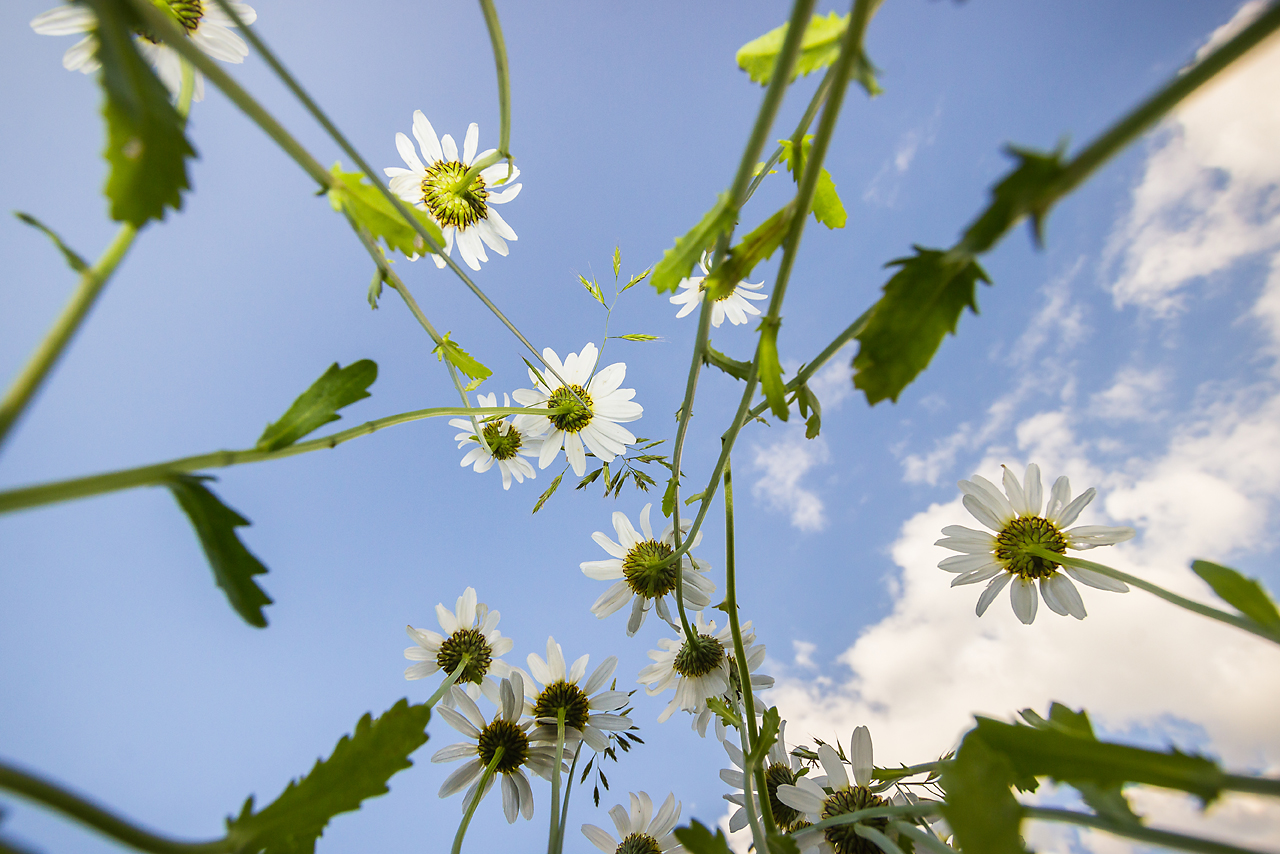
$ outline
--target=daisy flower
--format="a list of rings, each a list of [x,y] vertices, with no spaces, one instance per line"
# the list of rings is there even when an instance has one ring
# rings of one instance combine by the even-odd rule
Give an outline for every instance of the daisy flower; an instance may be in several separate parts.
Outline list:
[[[786,833],[795,829],[804,821],[804,813],[779,800],[777,793],[780,785],[795,785],[805,769],[804,765],[795,757],[788,753],[785,740],[786,721],[782,721],[777,740],[768,752],[765,773],[767,792],[772,814],[779,828]],[[747,826],[748,820],[744,796],[745,768],[745,758],[740,748],[728,741],[721,741],[735,768],[721,770],[720,775],[721,780],[739,791],[722,796],[739,808],[730,816],[729,827],[731,832],[738,832]],[[825,778],[809,778],[820,787],[825,784]],[[759,792],[753,790],[753,795],[759,805]]]
[[[1089,525],[1068,528],[1097,494],[1091,487],[1072,501],[1069,480],[1064,475],[1055,481],[1042,516],[1043,498],[1039,466],[1028,464],[1023,483],[1006,467],[1002,467],[1005,495],[991,482],[975,474],[970,481],[959,481],[965,508],[996,535],[960,526],[948,526],[941,532],[946,536],[935,544],[964,554],[943,559],[937,567],[956,574],[952,586],[991,580],[979,598],[975,612],[981,617],[998,594],[1012,582],[1010,596],[1013,610],[1023,624],[1032,624],[1037,612],[1036,580],[1046,605],[1056,613],[1083,619],[1087,612],[1071,578],[1089,587],[1116,592],[1127,592],[1125,583],[1093,571],[1061,565],[1027,551],[1028,545],[1065,555],[1066,549],[1085,550],[1126,541],[1136,534],[1133,528]]]
[[[460,449],[470,444],[474,445],[463,458],[460,464],[464,467],[473,465],[477,473],[487,472],[496,462],[501,472],[504,491],[509,489],[512,478],[521,483],[525,477],[532,478],[536,476],[532,465],[519,456],[538,456],[541,441],[530,437],[526,432],[522,432],[512,421],[505,419],[482,421],[482,430],[485,441],[481,443],[477,437],[473,423],[469,419],[459,418],[449,420],[449,425],[464,431],[454,437]],[[479,407],[496,408],[496,393],[476,396]],[[510,398],[504,393],[503,407],[511,407]]]
[[[636,531],[625,514],[615,511],[612,519],[618,543],[599,530],[591,536],[609,555],[611,559],[581,562],[580,567],[587,577],[599,580],[617,580],[592,605],[591,612],[602,619],[619,610],[630,601],[631,611],[627,626],[628,635],[633,636],[645,620],[652,600],[660,617],[675,628],[665,597],[675,592],[678,572],[683,574],[683,599],[688,608],[699,610],[708,606],[716,585],[704,575],[710,568],[709,564],[685,553],[678,564],[662,565],[674,552],[674,528],[669,521],[659,540],[654,538],[650,522],[651,504],[646,504],[639,515],[642,534]],[[681,530],[686,533],[691,526],[691,520],[681,520]],[[702,541],[700,531],[690,547],[695,549]]]
[[[747,300],[764,300],[769,295],[755,292],[763,287],[763,283],[739,282],[731,292],[713,300],[711,324],[718,329],[727,316],[732,324],[741,325],[748,322],[748,315],[760,315],[761,311]],[[707,264],[707,253],[704,252],[699,264],[704,275],[684,278],[678,284],[680,291],[669,298],[670,303],[683,306],[675,317],[682,318],[693,312],[703,298],[706,289],[704,285],[706,277],[710,275]]]
[[[238,64],[243,62],[249,51],[244,41],[231,31],[236,25],[214,0],[164,0],[186,34],[202,52],[215,59]],[[96,15],[87,5],[66,4],[37,15],[29,24],[37,34],[58,36],[88,33],[85,37],[66,51],[63,58],[64,68],[89,74],[101,67],[97,55],[97,40],[93,32],[98,26]],[[174,50],[146,32],[139,32],[138,47],[143,56],[152,64],[161,80],[170,91],[176,94],[180,91],[182,79],[182,61]],[[244,23],[251,24],[257,19],[255,10],[239,0],[232,0],[229,4]],[[196,71],[193,100],[200,101],[204,95],[203,75]]]
[[[519,813],[531,820],[534,808],[532,791],[523,769],[527,768],[542,777],[550,778],[555,764],[555,747],[531,746],[528,732],[534,722],[530,719],[520,720],[524,704],[523,680],[518,670],[513,670],[510,677],[502,680],[499,689],[499,709],[491,722],[486,721],[471,697],[454,686],[451,690],[456,708],[438,707],[438,714],[470,740],[444,747],[432,756],[432,762],[441,763],[471,757],[467,762],[447,777],[438,793],[441,798],[449,797],[470,784],[462,803],[464,811],[474,801],[483,771],[495,760],[499,746],[504,750],[479,797],[484,797],[500,775],[502,781],[503,809],[507,822],[514,823]]]
[[[620,361],[592,373],[598,359],[598,351],[594,343],[586,343],[579,354],[569,354],[562,363],[551,347],[543,350],[543,357],[554,373],[541,374],[530,367],[529,373],[534,389],[518,389],[511,394],[521,406],[537,409],[555,408],[568,404],[573,408],[568,412],[548,415],[531,414],[517,418],[517,424],[531,435],[544,436],[539,456],[539,467],[545,469],[555,458],[562,447],[576,475],[582,476],[585,472],[587,450],[605,463],[626,452],[626,446],[636,442],[635,436],[620,424],[640,419],[643,408],[632,401],[636,391],[618,387],[625,377],[626,365]]]
[[[677,708],[697,714],[706,708],[707,699],[724,695],[730,688],[730,654],[733,648],[731,629],[727,626],[717,632],[714,621],[705,622],[700,611],[695,615],[694,630],[696,636],[692,642],[684,636],[683,627],[675,627],[679,637],[675,639],[663,638],[658,641],[659,650],[651,650],[647,655],[655,662],[641,670],[638,681],[646,685],[646,693],[652,696],[662,692],[675,681],[675,695],[658,718],[659,723],[666,721]],[[755,642],[749,621],[741,625],[744,643]]]
[[[505,163],[497,163],[483,170],[465,188],[456,185],[477,158],[478,126],[471,122],[464,138],[461,159],[456,143],[449,134],[439,138],[421,110],[415,110],[412,129],[424,159],[420,159],[408,137],[402,133],[396,133],[396,149],[409,168],[385,167],[384,174],[390,178],[390,189],[405,201],[426,212],[440,226],[444,240],[443,254],[450,256],[455,239],[464,262],[474,271],[479,271],[481,262],[488,260],[485,245],[503,257],[508,254],[507,241],[517,241],[517,235],[492,206],[512,201],[520,192],[522,184],[509,184],[520,174],[518,169]],[[433,254],[433,259],[439,269],[445,266],[443,257]],[[482,159],[496,150],[490,149],[478,154]],[[490,189],[499,184],[505,185],[501,191]]]
[[[747,661],[753,699],[757,717],[762,715],[767,706],[756,692],[773,687],[775,682],[774,677],[754,672],[763,664],[766,654],[765,644],[758,644],[744,635],[744,650]],[[732,638],[726,652],[726,665],[729,677],[729,687],[719,699],[723,700],[729,708],[745,711],[738,666],[733,656]],[[723,719],[708,706],[704,706],[694,719],[692,727],[704,738],[708,724],[714,718],[716,725],[716,737],[723,742],[726,737],[726,729]]]
[[[532,735],[535,741],[555,743],[558,737],[557,724],[559,710],[565,710],[566,741],[585,741],[595,752],[602,752],[610,746],[608,733],[631,729],[632,722],[628,717],[611,713],[626,706],[631,695],[627,692],[604,689],[617,667],[617,657],[611,656],[599,665],[583,684],[590,655],[583,655],[568,668],[560,645],[549,636],[546,661],[532,652],[527,658],[533,680],[525,680],[527,695],[526,712],[532,715],[539,727]]]
[[[497,695],[497,687],[489,676],[505,677],[513,668],[499,658],[513,648],[513,639],[503,637],[497,626],[501,613],[477,601],[475,588],[468,587],[458,599],[455,611],[451,612],[442,604],[437,604],[436,612],[439,623],[445,634],[407,626],[406,631],[417,644],[404,650],[405,658],[417,662],[404,670],[407,681],[421,679],[442,670],[447,674],[453,673],[467,656],[467,664],[457,682],[474,700],[482,691],[493,700]]]
[[[615,839],[613,835],[595,825],[582,824],[582,833],[604,854],[681,854],[686,851],[673,833],[681,811],[681,805],[671,793],[654,815],[651,798],[644,792],[630,793],[630,811],[619,804],[608,810],[621,839]]]

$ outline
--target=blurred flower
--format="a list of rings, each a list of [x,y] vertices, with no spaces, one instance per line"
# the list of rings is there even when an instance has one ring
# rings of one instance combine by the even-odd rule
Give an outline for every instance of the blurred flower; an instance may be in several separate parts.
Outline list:
[[[1124,583],[1093,571],[1059,564],[1028,551],[1030,545],[1063,555],[1067,548],[1085,550],[1126,541],[1136,534],[1130,527],[1083,526],[1067,529],[1097,493],[1092,487],[1072,501],[1069,480],[1064,476],[1057,479],[1041,516],[1043,498],[1039,467],[1034,463],[1027,466],[1023,483],[1005,466],[1003,480],[1005,494],[980,475],[959,483],[965,508],[996,535],[960,526],[948,526],[941,531],[946,536],[935,544],[964,554],[941,560],[938,568],[957,574],[951,586],[991,581],[978,600],[976,612],[981,617],[995,597],[1012,581],[1010,594],[1013,611],[1024,624],[1032,623],[1037,612],[1036,580],[1046,605],[1056,613],[1083,619],[1086,615],[1084,604],[1071,579],[1094,588],[1123,593],[1129,589]]]
[[[476,445],[462,458],[461,465],[465,467],[473,465],[477,473],[485,473],[497,462],[501,473],[504,490],[509,489],[512,478],[521,483],[525,477],[534,478],[536,474],[531,464],[519,456],[538,456],[542,441],[531,437],[508,419],[481,420],[481,429],[485,440],[482,444],[477,437],[473,423],[464,417],[449,420],[449,425],[464,431],[454,437],[460,449],[470,444]],[[496,409],[496,393],[477,395],[477,406]],[[511,407],[509,395],[504,394],[503,407]]]
[[[665,722],[677,708],[696,714],[704,710],[709,698],[722,697],[730,688],[730,654],[733,648],[732,632],[728,626],[717,632],[714,621],[705,622],[700,611],[695,615],[693,639],[686,638],[682,626],[675,627],[679,637],[675,639],[663,638],[658,640],[659,650],[652,650],[647,654],[655,662],[640,671],[638,682],[646,684],[646,693],[652,696],[662,692],[675,681],[675,695],[657,720]],[[741,625],[744,645],[755,641],[749,621]]]
[[[711,323],[718,328],[726,317],[735,325],[748,323],[748,315],[761,315],[760,311],[747,300],[762,300],[767,298],[767,294],[753,293],[763,287],[763,282],[754,284],[740,281],[730,293],[713,301]],[[682,318],[693,312],[703,298],[705,291],[704,280],[710,275],[707,264],[707,253],[704,252],[699,263],[704,276],[683,278],[678,284],[680,291],[669,298],[670,303],[683,306],[675,317]]]
[[[618,804],[609,810],[620,839],[598,827],[588,824],[582,825],[582,832],[603,854],[672,854],[685,851],[673,833],[680,816],[681,806],[671,793],[654,815],[652,801],[645,792],[630,793],[630,811]]]
[[[513,639],[503,637],[497,627],[501,613],[477,601],[475,588],[468,587],[458,599],[455,611],[451,613],[442,603],[436,606],[437,618],[445,634],[407,626],[406,631],[417,644],[404,650],[405,658],[418,662],[405,669],[405,678],[409,680],[421,679],[442,670],[447,674],[453,673],[467,656],[465,668],[456,685],[464,688],[473,700],[483,692],[497,703],[497,686],[488,675],[507,676],[513,668],[499,658],[513,648]]]
[[[396,133],[396,148],[409,169],[388,166],[383,173],[390,178],[390,189],[402,199],[427,212],[440,227],[444,238],[444,254],[450,256],[455,239],[464,262],[474,271],[480,271],[480,262],[488,260],[485,245],[504,257],[508,254],[506,240],[517,241],[517,235],[492,206],[512,201],[520,193],[523,184],[509,184],[520,174],[518,169],[505,163],[497,163],[480,171],[465,188],[458,184],[477,158],[478,126],[471,122],[465,135],[461,160],[455,141],[448,133],[440,139],[422,112],[415,109],[412,130],[426,161],[421,160],[408,137],[402,133]],[[438,268],[446,266],[443,257],[432,254]],[[496,151],[491,148],[478,155],[482,159]],[[499,185],[505,187],[500,192],[491,188]]]
[[[230,29],[237,26],[213,0],[164,0],[186,34],[202,52],[215,59],[238,64],[243,62],[249,51],[244,41]],[[66,4],[42,13],[32,20],[30,26],[39,34],[57,36],[90,33],[66,51],[63,58],[64,68],[89,74],[101,67],[97,55],[97,40],[93,32],[99,25],[95,14],[87,5]],[[180,91],[182,78],[181,59],[175,51],[147,32],[139,32],[138,49],[153,66],[165,86],[176,95]],[[244,23],[251,24],[257,19],[255,10],[239,0],[232,0],[229,4]],[[193,100],[201,101],[204,93],[203,76],[196,71]]]
[[[534,389],[518,389],[511,394],[520,405],[536,410],[571,405],[569,412],[546,415],[534,414],[518,416],[516,424],[531,436],[544,436],[539,458],[539,468],[546,468],[555,458],[562,446],[576,476],[585,475],[585,450],[607,463],[626,451],[626,445],[636,443],[636,437],[619,423],[638,420],[643,412],[642,407],[632,401],[634,390],[618,388],[626,373],[626,363],[614,363],[592,374],[599,356],[595,344],[587,343],[579,354],[569,354],[562,363],[551,347],[543,350],[543,357],[565,383],[549,371],[544,374],[528,369]]]
[[[616,543],[603,532],[593,532],[592,539],[611,555],[611,559],[581,562],[580,567],[586,576],[598,580],[620,579],[606,590],[591,607],[591,612],[601,619],[619,610],[630,600],[632,608],[627,627],[627,634],[632,637],[643,623],[652,600],[660,617],[675,628],[665,597],[675,592],[678,571],[683,573],[683,596],[686,607],[699,610],[708,605],[716,585],[704,575],[711,566],[687,553],[677,563],[662,565],[674,552],[674,528],[669,522],[658,540],[654,538],[650,522],[651,504],[646,504],[640,514],[641,534],[636,531],[625,514],[615,511],[612,520],[618,539]],[[682,531],[687,532],[691,525],[690,520],[682,520]],[[700,531],[690,548],[697,547],[701,541]]]
[[[534,682],[525,682],[530,702],[525,705],[539,727],[531,734],[534,741],[555,743],[558,737],[557,724],[559,710],[565,710],[566,741],[585,741],[595,752],[602,752],[610,746],[608,732],[626,731],[633,725],[629,717],[611,713],[626,706],[631,695],[626,691],[603,690],[617,667],[617,657],[610,656],[596,668],[584,684],[580,684],[585,676],[590,655],[583,655],[568,668],[560,645],[549,636],[546,661],[531,652],[527,659]]]

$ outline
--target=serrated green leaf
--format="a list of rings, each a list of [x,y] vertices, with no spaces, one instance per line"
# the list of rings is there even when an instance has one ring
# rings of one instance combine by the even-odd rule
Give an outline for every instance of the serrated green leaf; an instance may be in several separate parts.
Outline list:
[[[36,218],[23,212],[14,212],[15,216],[24,223],[40,231],[53,242],[71,268],[78,273],[82,273],[89,269],[89,263],[81,256],[73,250],[63,241],[59,235]]]
[[[375,362],[364,358],[342,369],[336,361],[304,392],[295,401],[279,420],[268,425],[255,445],[260,450],[277,450],[290,445],[323,425],[339,419],[338,410],[369,396],[367,389],[377,378],[377,366]]]
[[[651,283],[658,293],[676,290],[680,281],[688,277],[694,265],[703,251],[711,247],[722,234],[733,225],[734,216],[730,209],[730,200],[727,193],[720,193],[715,204],[689,232],[677,239],[673,247],[665,251],[663,257],[652,269]]]
[[[676,828],[674,832],[684,849],[691,854],[732,854],[723,830],[717,828],[714,837],[710,830],[695,819],[689,826]]]
[[[353,735],[341,737],[328,760],[318,760],[309,774],[289,784],[275,800],[261,811],[254,813],[252,795],[246,802],[239,817],[227,818],[228,838],[238,854],[311,854],[318,839],[331,819],[339,814],[360,809],[362,801],[387,793],[387,780],[396,773],[412,766],[409,756],[428,740],[425,729],[432,713],[426,704],[411,705],[403,698],[374,721],[367,712],[358,722]]]
[[[375,268],[375,272],[370,285],[367,295],[367,299],[372,310],[378,310],[378,301],[382,293],[385,276],[381,268]]]
[[[713,349],[709,341],[703,352],[703,363],[716,367],[735,378],[744,381],[748,378],[751,367],[750,363],[733,359],[720,352]]]
[[[758,737],[753,746],[747,760],[751,763],[761,763],[777,739],[780,727],[780,715],[776,706],[765,711],[762,716]]]
[[[785,386],[782,379],[782,371],[778,355],[776,341],[781,322],[780,318],[773,319],[764,317],[759,328],[761,333],[758,352],[757,369],[762,391],[773,413],[779,420],[786,421],[789,416],[789,408],[785,399]]]
[[[986,744],[976,730],[971,730],[964,738],[953,762],[943,768],[940,781],[947,795],[941,809],[954,834],[960,849],[985,854],[1027,854],[1019,832],[1023,811],[1010,789],[1017,775],[1006,757]]]
[[[901,392],[929,363],[947,332],[954,333],[962,310],[966,307],[977,314],[976,281],[991,282],[984,270],[969,256],[915,246],[916,256],[893,260],[885,266],[900,268],[885,285],[883,296],[875,305],[867,322],[857,336],[861,346],[853,362],[855,387],[863,390],[872,405],[886,398],[895,401]]]
[[[816,220],[831,229],[843,228],[847,220],[847,214],[843,205],[837,194],[835,184],[825,166],[820,172],[816,185],[811,210]],[[802,153],[799,163],[794,156],[793,145],[790,139],[778,140],[783,150],[781,158],[798,185],[801,177],[799,169],[807,159],[814,135],[807,135],[803,138]]]
[[[1033,238],[1038,246],[1042,245],[1043,220],[1057,196],[1051,189],[1066,169],[1062,161],[1062,148],[1047,154],[1008,145],[1005,152],[1018,161],[1014,169],[991,189],[992,199],[988,207],[967,229],[962,240],[962,246],[972,254],[977,255],[989,250],[999,238],[1025,216],[1031,217]]]
[[[545,503],[554,493],[561,483],[563,476],[563,472],[554,479],[549,487],[538,499],[531,512],[535,514],[540,510]]]
[[[468,385],[468,390],[474,389],[484,380],[492,375],[492,371],[479,362],[454,341],[450,340],[450,333],[446,332],[442,337],[441,341],[432,351],[440,360],[447,359],[452,365],[469,378],[477,382]]]
[[[758,263],[769,258],[780,245],[786,234],[794,206],[789,203],[770,217],[729,250],[722,262],[710,272],[703,284],[708,299],[717,300],[725,298],[732,294],[737,284],[747,277]]]
[[[393,204],[385,198],[377,187],[365,182],[365,175],[360,172],[344,172],[338,162],[329,170],[336,182],[327,195],[334,211],[343,211],[359,226],[366,230],[375,241],[381,238],[388,250],[400,252],[411,259],[429,251],[420,234],[407,222]],[[431,236],[438,246],[442,246],[444,241],[439,228],[426,213],[406,204],[411,215]]]
[[[1133,811],[1124,795],[1120,784],[1104,785],[1089,781],[1072,780],[1068,783],[1079,791],[1084,801],[1100,815],[1105,816],[1121,824],[1138,825],[1142,821]],[[1054,730],[1093,741],[1097,740],[1087,713],[1083,710],[1077,712],[1055,701],[1050,708],[1050,714],[1047,720],[1028,708],[1019,714],[1032,726],[1041,729]]]
[[[249,521],[227,506],[201,482],[212,478],[187,475],[176,475],[165,483],[194,528],[214,575],[215,581],[223,591],[234,610],[249,624],[260,628],[268,625],[261,608],[272,603],[271,598],[253,581],[253,576],[268,573],[267,569],[239,540],[234,528],[251,525]]]
[[[646,342],[659,340],[658,336],[643,334],[626,334],[628,335],[614,336],[610,336],[610,337],[628,341],[639,342]]]
[[[807,26],[791,80],[833,64],[839,54],[841,40],[848,26],[849,15],[839,16],[834,11],[825,16],[816,13]],[[749,74],[751,80],[761,85],[767,85],[772,77],[774,68],[786,37],[789,25],[785,24],[745,44],[736,54],[737,65]]]
[[[140,227],[151,219],[163,219],[167,208],[181,209],[183,191],[189,189],[186,159],[197,155],[184,132],[185,121],[170,101],[170,94],[138,51],[133,34],[144,27],[135,10],[123,0],[87,0],[97,19],[97,58],[102,66],[100,80],[106,99],[102,110],[107,126],[107,145],[104,154],[110,167],[105,193],[111,203],[111,219]]]
[[[1193,571],[1211,586],[1218,596],[1258,624],[1280,634],[1280,614],[1275,603],[1256,579],[1248,578],[1234,570],[1208,561],[1198,560],[1192,563]]]

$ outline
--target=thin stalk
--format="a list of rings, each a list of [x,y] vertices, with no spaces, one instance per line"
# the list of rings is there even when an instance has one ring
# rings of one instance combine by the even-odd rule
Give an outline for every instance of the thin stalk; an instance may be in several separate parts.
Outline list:
[[[484,795],[488,781],[492,778],[493,774],[505,751],[505,746],[499,745],[495,750],[493,758],[485,768],[477,785],[475,796],[467,808],[454,839],[450,854],[460,854],[463,839],[472,817],[480,801]]]
[[[428,699],[425,704],[429,708],[433,708],[445,694],[457,681],[464,672],[471,659],[469,654],[464,653],[460,662],[453,672],[449,674],[437,689]]]
[[[931,762],[923,763],[903,768],[874,768],[872,774],[873,779],[884,780],[896,780],[922,773],[940,770],[951,763],[948,761],[939,760]]]
[[[559,821],[560,833],[555,854],[562,854],[564,842],[564,831],[566,826],[570,795],[576,772],[576,768],[582,752],[581,743],[575,752],[565,784],[564,797]]]
[[[754,772],[758,770],[754,763],[748,761],[749,768],[744,769],[743,783],[744,807],[747,813],[749,825],[753,839],[755,851],[767,854],[769,849],[766,843],[767,835],[761,830],[759,817],[755,807],[756,799],[753,795],[752,782]],[[767,794],[759,799],[762,803],[767,801]]]
[[[1029,551],[1052,562],[1094,571],[1129,584],[1185,609],[1246,631],[1276,643],[1280,643],[1280,637],[1246,617],[1229,613],[1178,595],[1159,586],[1105,565],[1061,554],[1038,547],[1031,547]]]
[[[1280,779],[1272,778],[1264,778],[1240,775],[1224,775],[1223,787],[1233,791],[1254,793],[1276,797],[1280,797]]]
[[[902,849],[891,840],[882,832],[875,828],[863,825],[859,825],[854,828],[854,832],[859,836],[871,842],[881,849],[886,854],[903,854]]]
[[[938,813],[938,804],[931,802],[923,803],[873,807],[842,814],[817,822],[810,827],[815,830],[821,830],[830,827],[853,824],[875,818],[891,818],[901,816],[924,816]]]
[[[510,124],[511,104],[508,60],[506,46],[498,16],[492,0],[479,0],[491,41],[496,67],[500,117],[500,126],[498,154],[509,159],[510,155]]]
[[[958,854],[955,850],[933,834],[919,827],[900,820],[890,821],[889,826],[894,828],[900,835],[907,836],[918,846],[936,854]]]
[[[232,850],[232,842],[226,838],[201,842],[182,842],[153,834],[79,796],[73,794],[46,780],[0,762],[0,787],[58,812],[98,832],[132,848],[152,854],[221,854]]]
[[[557,847],[557,840],[562,834],[562,829],[559,825],[560,805],[561,768],[565,743],[565,725],[566,709],[562,706],[557,711],[557,734],[555,760],[552,779],[551,825],[549,830],[548,849],[548,854],[555,854]]]
[[[527,414],[528,409],[516,407],[477,408],[441,407],[402,413],[374,420],[325,437],[295,444],[275,450],[252,448],[240,450],[224,450],[90,476],[59,481],[0,492],[0,513],[76,499],[142,486],[162,484],[175,475],[196,471],[278,459],[318,450],[331,448],[387,427],[435,417],[483,417]],[[559,412],[561,407],[548,411]]]
[[[1261,854],[1254,850],[1192,836],[1154,829],[1140,825],[1118,824],[1096,816],[1063,809],[1023,806],[1023,814],[1027,818],[1070,823],[1103,830],[1112,834],[1160,846],[1207,854]]]
[[[829,93],[834,71],[834,67],[827,71],[812,98],[806,110],[792,135],[793,139],[798,138],[802,139],[818,110],[826,100]],[[778,163],[784,151],[783,146],[779,145],[759,173],[753,179],[747,190],[744,201],[749,200],[772,167]]]

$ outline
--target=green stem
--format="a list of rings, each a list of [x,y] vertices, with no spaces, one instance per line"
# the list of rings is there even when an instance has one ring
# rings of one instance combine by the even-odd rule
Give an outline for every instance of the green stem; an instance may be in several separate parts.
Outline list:
[[[548,849],[548,854],[555,854],[557,847],[556,842],[562,834],[563,829],[559,826],[560,804],[561,769],[565,742],[565,725],[566,709],[562,706],[557,711],[557,734],[555,760],[552,782],[551,825],[549,830]]]
[[[1224,775],[1223,787],[1233,791],[1254,793],[1276,797],[1280,797],[1280,779],[1272,778],[1263,778],[1240,775]]]
[[[202,842],[182,842],[155,835],[52,783],[4,763],[0,763],[0,787],[58,812],[135,849],[153,854],[221,854],[232,850],[231,842],[226,838]]]
[[[902,849],[888,838],[884,833],[870,826],[859,825],[854,828],[854,832],[859,836],[873,843],[882,851],[886,854],[903,854]]]
[[[482,408],[440,407],[403,413],[374,420],[325,437],[295,444],[275,450],[252,448],[241,450],[224,450],[90,476],[59,481],[0,492],[0,513],[92,496],[141,486],[162,484],[175,475],[196,471],[278,459],[318,450],[331,448],[390,426],[436,417],[483,417],[527,414],[528,409],[515,407]]]
[[[842,814],[817,822],[810,827],[815,830],[821,830],[830,827],[853,824],[875,818],[891,818],[901,816],[924,816],[939,813],[938,804],[934,802],[873,807]]]
[[[1027,818],[1070,823],[1099,829],[1115,835],[1161,846],[1206,854],[1260,854],[1254,850],[1186,835],[1151,828],[1135,824],[1119,824],[1100,817],[1063,809],[1023,806],[1023,814]]]
[[[899,834],[910,838],[918,846],[936,854],[958,854],[955,850],[933,834],[919,827],[900,820],[894,820],[889,823]]]
[[[465,670],[471,659],[471,655],[464,653],[459,664],[452,673],[450,673],[437,689],[428,699],[425,704],[429,708],[433,708],[445,694],[458,680]]]
[[[580,743],[575,753],[565,784],[564,796],[559,821],[560,832],[556,847],[555,854],[563,854],[564,837],[571,790],[573,786],[577,765],[582,753],[582,747]]]
[[[749,766],[744,770],[743,783],[744,808],[747,812],[748,822],[754,842],[754,851],[759,852],[768,852],[769,848],[765,842],[767,835],[761,830],[759,817],[756,810],[756,801],[767,802],[767,796],[758,799],[754,796],[752,784],[755,773],[758,769],[758,764],[749,760],[745,763]],[[744,749],[744,758],[747,754]]]
[[[491,41],[496,67],[500,117],[500,126],[498,154],[509,159],[510,155],[510,123],[511,105],[508,60],[506,47],[499,19],[492,0],[479,0]]]
[[[1124,582],[1138,588],[1185,609],[1246,631],[1276,643],[1280,643],[1280,637],[1246,617],[1232,614],[1186,598],[1139,578],[1102,564],[1073,557],[1033,546],[1028,549],[1031,553],[1057,563],[1093,571]]]
[[[834,72],[834,67],[827,71],[792,135],[792,139],[803,138],[819,109],[826,100],[829,93]],[[753,179],[747,190],[744,201],[749,200],[772,167],[778,163],[784,151],[783,146],[779,145],[759,173]]]
[[[505,747],[500,745],[495,748],[494,756],[483,772],[477,786],[475,796],[467,808],[454,839],[450,854],[460,854],[462,843],[467,829],[475,811],[486,790],[486,785],[493,775],[496,767],[500,761],[505,751]]]

